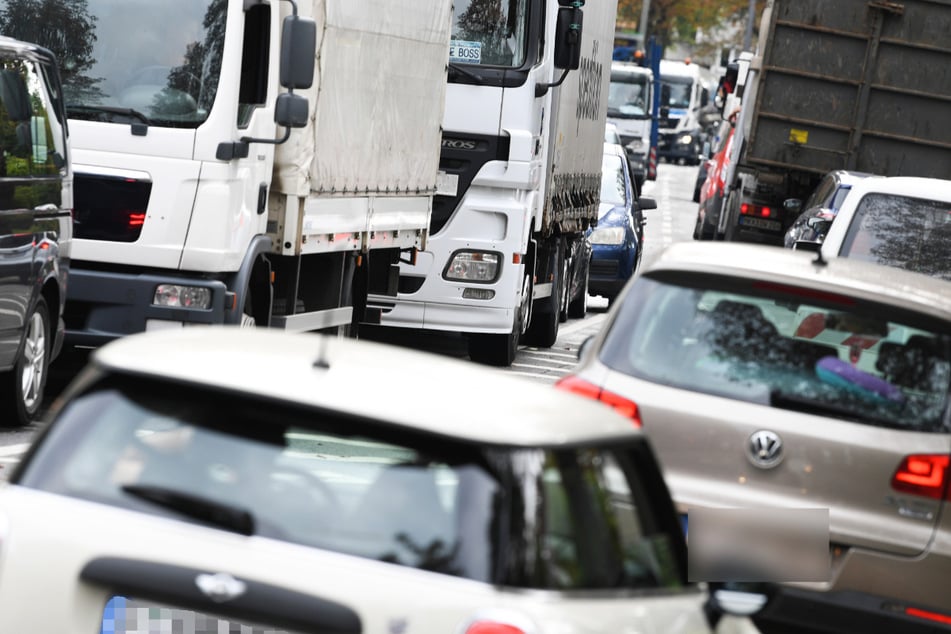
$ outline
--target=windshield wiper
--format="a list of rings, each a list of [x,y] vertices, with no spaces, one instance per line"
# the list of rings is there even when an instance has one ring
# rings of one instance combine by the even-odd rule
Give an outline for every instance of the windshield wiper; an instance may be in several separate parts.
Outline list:
[[[188,517],[202,521],[227,530],[248,536],[255,533],[255,521],[253,515],[247,510],[168,488],[148,485],[123,485],[122,491],[155,504],[178,512]]]
[[[467,69],[463,66],[457,63],[450,62],[448,65],[450,70],[467,77],[473,80],[480,85],[484,84],[484,79],[477,74]]]
[[[896,419],[859,412],[837,404],[805,397],[781,393],[779,390],[773,390],[770,394],[770,406],[795,411],[817,415],[830,415],[847,420],[888,427],[896,427]]]
[[[88,114],[104,114],[124,116],[135,119],[147,125],[151,124],[151,121],[147,115],[135,109],[119,107],[97,105],[75,104],[67,104],[66,108],[67,112],[74,112]]]

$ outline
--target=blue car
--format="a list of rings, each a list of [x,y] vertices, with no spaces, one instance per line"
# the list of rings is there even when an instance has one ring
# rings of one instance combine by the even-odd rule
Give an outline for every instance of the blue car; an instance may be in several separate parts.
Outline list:
[[[602,168],[602,180],[599,219],[596,227],[589,229],[587,236],[592,248],[589,270],[589,294],[602,296],[612,302],[630,278],[634,276],[642,257],[645,221],[642,212],[648,209],[656,209],[656,202],[652,199],[638,197],[630,177],[626,155],[621,147],[605,144]]]

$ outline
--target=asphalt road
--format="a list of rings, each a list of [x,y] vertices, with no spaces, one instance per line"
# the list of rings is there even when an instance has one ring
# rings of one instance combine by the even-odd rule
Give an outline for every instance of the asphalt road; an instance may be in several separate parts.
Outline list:
[[[645,248],[642,266],[655,259],[663,248],[675,241],[691,239],[696,216],[696,204],[691,201],[697,171],[696,167],[662,164],[656,181],[646,183],[643,195],[656,199],[659,209],[646,211]],[[498,370],[524,376],[530,379],[550,384],[569,372],[575,365],[579,347],[587,338],[597,333],[606,318],[608,301],[598,296],[589,299],[589,313],[584,319],[571,320],[561,325],[557,342],[551,349],[521,348],[513,367]],[[467,358],[465,342],[459,335],[420,334],[392,331],[381,334],[371,334],[371,338],[379,338],[391,343],[413,347],[455,357]],[[11,430],[0,430],[0,479],[10,472],[25,451],[41,424],[35,424],[28,427]],[[73,352],[58,359],[51,368],[47,389],[47,408],[66,387],[87,361],[87,354]]]

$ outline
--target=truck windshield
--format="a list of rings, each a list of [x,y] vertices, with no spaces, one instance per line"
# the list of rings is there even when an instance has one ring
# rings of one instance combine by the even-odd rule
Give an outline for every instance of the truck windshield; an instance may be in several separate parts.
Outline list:
[[[690,108],[693,83],[691,79],[683,78],[685,79],[662,77],[662,88],[661,105],[673,108]]]
[[[22,40],[34,42],[51,50],[59,61],[67,112],[70,118],[126,123],[134,121],[165,127],[198,127],[207,117],[215,97],[221,65],[227,5],[226,0],[164,0],[158,3],[141,0],[78,0],[38,3],[21,0],[0,0],[0,32]]]
[[[526,52],[528,0],[458,0],[454,5],[452,36],[450,52],[450,63],[513,68],[521,67],[525,63]]]
[[[643,117],[648,114],[649,100],[649,89],[650,77],[646,75],[612,72],[609,90],[608,107],[608,116],[619,118],[630,118]]]

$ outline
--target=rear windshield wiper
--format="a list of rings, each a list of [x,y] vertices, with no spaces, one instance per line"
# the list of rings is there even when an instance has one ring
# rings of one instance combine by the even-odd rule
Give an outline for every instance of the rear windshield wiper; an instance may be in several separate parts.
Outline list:
[[[463,66],[457,63],[450,62],[448,65],[450,70],[467,77],[471,79],[480,85],[484,84],[484,79],[477,74],[467,69]]]
[[[770,394],[770,406],[783,409],[818,415],[831,415],[841,419],[873,425],[900,429],[901,425],[896,424],[896,419],[856,411],[838,404],[822,401],[801,396],[796,396],[782,393],[778,390],[773,390]]]
[[[135,119],[147,125],[151,124],[150,118],[143,113],[135,109],[119,107],[98,105],[74,104],[66,104],[67,115],[71,112],[86,114],[103,114],[124,116]]]
[[[168,509],[176,511],[190,518],[202,521],[227,530],[248,536],[255,533],[255,521],[253,515],[247,510],[168,488],[146,485],[126,485],[121,487],[124,492]]]

